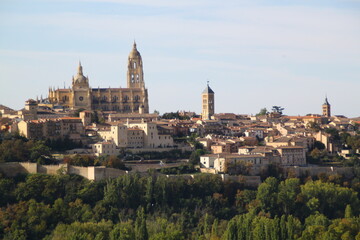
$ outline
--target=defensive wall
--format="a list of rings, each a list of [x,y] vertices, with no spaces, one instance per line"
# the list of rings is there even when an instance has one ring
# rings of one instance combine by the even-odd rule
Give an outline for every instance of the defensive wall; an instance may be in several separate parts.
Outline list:
[[[302,167],[296,166],[289,166],[287,167],[283,167],[286,173],[297,177],[310,176],[317,176],[321,174],[332,175],[338,175],[336,174],[342,175],[347,178],[351,178],[354,177],[354,168],[350,167],[334,167],[328,166],[330,167],[310,166],[300,166]]]
[[[314,177],[321,175],[319,174],[334,175],[341,175],[347,178],[351,178],[354,177],[354,168],[350,167],[346,167],[318,166],[279,166],[285,175],[285,176],[300,177],[305,177],[309,176]],[[250,168],[246,175],[247,176],[258,176],[264,173],[269,170],[268,165],[263,165],[261,166],[254,166]],[[219,173],[216,169],[212,168],[199,168],[202,173],[218,174]]]
[[[74,174],[82,176],[87,179],[97,181],[109,178],[115,178],[119,176],[135,172],[137,171],[130,172],[118,169],[103,167],[105,166],[95,166],[85,167],[73,166],[68,164],[50,165],[41,165],[36,163],[22,162],[8,162],[6,163],[0,163],[0,173],[9,177],[13,177],[19,174],[33,174],[37,173],[54,175],[57,174]],[[318,176],[319,174],[334,175],[339,174],[349,178],[354,177],[354,169],[350,167],[327,167],[307,166],[305,167],[289,166],[283,168],[287,175],[296,177],[311,176]],[[260,176],[256,175],[249,176],[239,175],[234,176],[226,174],[219,174],[224,181],[233,181],[242,183],[246,186],[254,187],[258,186],[261,182]],[[189,178],[194,178],[196,175],[165,175],[170,178],[176,177]],[[200,169],[202,173],[215,173],[213,169]],[[143,172],[139,174],[146,176],[148,172]],[[159,173],[158,173],[160,175],[164,175]]]
[[[98,181],[104,179],[111,178],[115,178],[122,175],[132,173],[136,171],[130,172],[112,168],[108,168],[103,166],[95,166],[85,167],[73,166],[68,164],[50,165],[41,165],[36,163],[22,162],[8,162],[6,163],[0,163],[0,173],[6,175],[4,176],[13,177],[19,174],[35,174],[37,173],[54,175],[57,174],[74,174],[82,176],[90,180]],[[246,186],[256,187],[261,183],[260,176],[232,176],[225,174],[219,176],[225,181],[236,181],[242,183]],[[182,177],[180,178],[190,179],[194,178],[197,174],[185,174],[183,175],[165,175],[166,177],[171,178]],[[146,172],[140,172],[139,174],[142,176],[147,176],[150,174]],[[163,175],[165,174],[156,173],[159,175]]]
[[[57,174],[74,174],[82,176],[88,179],[97,181],[102,179],[111,178],[117,177],[121,175],[127,174],[127,171],[111,168],[107,168],[103,166],[93,167],[84,167],[74,166],[66,164],[52,165],[41,165],[36,163],[22,162],[10,162],[6,163],[0,163],[0,172],[6,176],[13,177],[19,174],[26,174],[30,173],[33,174],[37,173],[54,175]]]

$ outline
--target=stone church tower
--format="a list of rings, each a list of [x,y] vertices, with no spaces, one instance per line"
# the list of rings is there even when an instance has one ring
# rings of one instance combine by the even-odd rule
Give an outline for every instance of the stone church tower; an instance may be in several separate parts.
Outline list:
[[[80,61],[79,64],[77,71],[77,75],[74,77],[73,75],[72,82],[72,92],[73,90],[72,98],[73,108],[75,109],[80,108],[91,109],[91,90],[89,86],[88,76],[87,78],[83,74],[83,69]]]
[[[326,96],[324,104],[322,106],[322,115],[326,117],[331,117],[331,106],[328,101],[327,97]]]
[[[214,115],[214,91],[209,87],[209,83],[207,83],[207,86],[202,93],[202,118],[203,120],[207,120],[211,119],[211,116]]]
[[[141,56],[137,49],[136,44],[135,42],[134,42],[132,51],[130,53],[128,59],[127,83],[127,88],[145,88],[144,80],[143,75],[143,65]]]

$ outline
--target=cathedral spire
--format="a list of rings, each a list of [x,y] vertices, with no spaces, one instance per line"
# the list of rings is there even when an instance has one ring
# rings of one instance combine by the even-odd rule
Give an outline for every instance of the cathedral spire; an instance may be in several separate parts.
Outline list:
[[[328,101],[327,94],[325,96],[325,100],[324,105],[330,105]]]
[[[78,75],[83,75],[82,67],[81,62],[79,59],[78,73]]]

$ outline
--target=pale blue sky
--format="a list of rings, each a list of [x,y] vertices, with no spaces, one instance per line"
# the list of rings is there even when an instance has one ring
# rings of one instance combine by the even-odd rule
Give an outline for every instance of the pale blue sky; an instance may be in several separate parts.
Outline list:
[[[69,86],[80,58],[85,73],[89,78],[91,87],[125,87],[127,58],[135,38],[144,63],[145,84],[148,88],[151,112],[155,109],[162,113],[170,111],[185,110],[200,112],[201,106],[200,95],[208,80],[216,95],[216,112],[257,113],[260,108],[278,105],[285,107],[285,114],[294,115],[321,112],[321,106],[327,93],[334,114],[341,114],[351,117],[360,116],[360,102],[358,96],[360,85],[360,0],[299,1],[241,0],[216,1],[212,0],[183,0],[179,1],[161,0],[22,0],[0,0],[0,103],[16,109],[22,108],[26,99],[47,96],[48,86]]]

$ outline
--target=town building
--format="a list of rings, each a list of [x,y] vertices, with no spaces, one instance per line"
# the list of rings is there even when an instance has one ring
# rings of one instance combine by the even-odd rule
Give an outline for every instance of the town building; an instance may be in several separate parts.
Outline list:
[[[279,152],[281,161],[281,165],[301,166],[306,164],[306,151],[304,147],[298,146],[280,146],[282,147],[278,147],[277,150]]]
[[[119,150],[116,146],[115,143],[111,142],[99,142],[91,145],[94,155],[98,156],[105,155],[118,155],[120,151]]]
[[[23,120],[18,123],[18,129],[20,134],[29,139],[63,139],[68,138],[77,141],[81,141],[81,140],[85,133],[85,130],[81,118],[71,117],[63,117],[65,118],[50,119],[28,120]]]
[[[112,123],[110,129],[98,131],[98,134],[106,141],[110,141],[114,142],[117,147],[124,148],[152,148],[150,149],[159,148],[170,148],[174,147],[173,137],[169,134],[164,134],[159,130],[159,126],[153,122],[148,122],[132,123],[128,122],[126,123]]]
[[[264,156],[259,154],[250,155],[230,154],[207,154],[209,155],[204,155],[200,157],[200,167],[203,168],[213,169],[218,173],[226,173],[228,172],[230,167],[233,167],[230,165],[242,164],[250,166],[259,165],[265,165],[269,164],[269,160]]]

